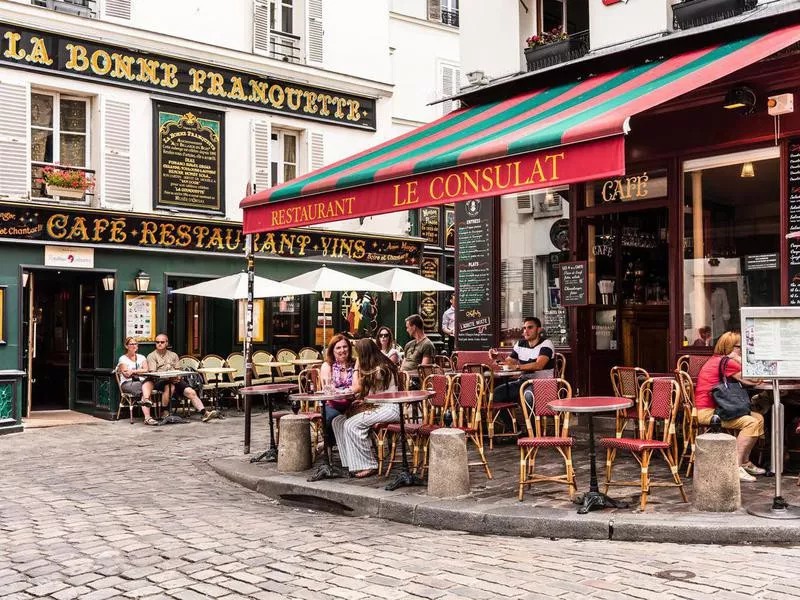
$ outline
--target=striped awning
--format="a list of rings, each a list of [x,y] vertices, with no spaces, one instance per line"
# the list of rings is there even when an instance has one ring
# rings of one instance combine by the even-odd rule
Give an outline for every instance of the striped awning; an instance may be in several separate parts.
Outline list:
[[[624,139],[630,117],[712,82],[800,41],[800,26],[793,26],[596,76],[585,80],[533,91],[501,101],[463,109],[375,147],[271,189],[250,196],[241,202],[245,233],[263,232],[509,193],[519,192],[624,174]]]

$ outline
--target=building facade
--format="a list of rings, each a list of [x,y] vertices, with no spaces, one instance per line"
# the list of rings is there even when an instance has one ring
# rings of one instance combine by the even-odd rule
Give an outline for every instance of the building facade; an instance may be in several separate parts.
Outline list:
[[[171,296],[172,289],[243,269],[243,240],[239,200],[250,192],[275,186],[442,115],[442,107],[426,103],[456,91],[459,63],[457,16],[421,0],[358,0],[343,7],[320,0],[237,0],[225,3],[137,0],[20,0],[0,2],[0,244],[4,259],[0,265],[0,429],[17,431],[27,411],[51,408],[76,409],[107,417],[116,410],[115,384],[110,374],[128,333],[140,338],[145,355],[156,332],[167,331],[178,354],[226,354],[240,345],[239,309],[223,301]],[[420,269],[422,240],[411,236],[415,220],[404,213],[387,217],[335,223],[318,230],[297,230],[255,238],[258,274],[283,280],[325,262],[364,276],[388,265]],[[284,298],[264,302],[256,346],[269,350],[322,343],[315,299]],[[333,325],[346,323],[336,297]],[[378,299],[378,309],[390,311],[391,299]]]

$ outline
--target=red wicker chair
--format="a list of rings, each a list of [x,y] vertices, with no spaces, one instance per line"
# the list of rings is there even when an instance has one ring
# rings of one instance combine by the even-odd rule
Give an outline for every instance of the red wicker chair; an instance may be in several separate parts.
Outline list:
[[[614,366],[610,372],[611,381],[615,396],[631,399],[635,402],[630,408],[617,411],[616,420],[616,437],[622,437],[628,422],[632,420],[640,432],[644,426],[639,417],[638,406],[642,382],[649,378],[649,373],[644,369],[637,367]]]
[[[519,433],[516,416],[517,400],[508,400],[496,401],[494,395],[494,370],[489,364],[469,363],[463,365],[460,370],[464,372],[479,373],[483,375],[486,386],[486,402],[484,412],[486,416],[487,434],[489,442],[489,449],[493,450],[493,442],[495,437],[518,437]],[[504,412],[509,416],[512,426],[510,432],[504,431],[498,434],[495,433],[495,426],[498,419]],[[505,429],[505,424],[501,423]]]
[[[469,463],[469,466],[483,466],[488,479],[492,479],[492,474],[485,456],[481,428],[481,411],[485,398],[485,385],[483,375],[476,373],[459,373],[454,378],[452,398],[453,398],[453,406],[456,413],[452,427],[464,430],[468,441],[472,441],[480,457],[480,462]]]

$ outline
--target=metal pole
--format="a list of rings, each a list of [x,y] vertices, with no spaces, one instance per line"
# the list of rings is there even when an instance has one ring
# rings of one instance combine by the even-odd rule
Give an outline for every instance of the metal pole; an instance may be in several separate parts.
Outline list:
[[[773,382],[773,403],[772,426],[773,429],[771,439],[772,443],[771,452],[771,466],[775,476],[775,496],[773,504],[773,508],[786,508],[782,498],[783,445],[783,421],[781,412],[782,406],[780,399],[780,393],[779,382],[776,378]]]
[[[245,323],[244,352],[245,367],[244,380],[245,387],[250,387],[252,380],[252,352],[254,289],[255,265],[253,253],[253,239],[252,234],[247,234],[245,242],[245,252],[247,268],[247,297]],[[249,394],[244,395],[245,422],[244,445],[244,454],[250,454],[251,424],[251,398]]]

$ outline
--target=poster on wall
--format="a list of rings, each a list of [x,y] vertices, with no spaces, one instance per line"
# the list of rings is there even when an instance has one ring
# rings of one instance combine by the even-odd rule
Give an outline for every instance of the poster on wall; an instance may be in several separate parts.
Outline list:
[[[154,183],[153,208],[191,209],[224,213],[224,112],[154,101]]]
[[[264,299],[253,299],[253,333],[252,342],[264,342],[264,311],[265,303]],[[239,300],[237,303],[237,342],[244,343],[245,333],[246,300]]]
[[[440,217],[441,213],[439,207],[426,207],[419,210],[419,222],[420,236],[425,239],[426,244],[436,246],[440,246]]]
[[[134,338],[137,342],[154,342],[157,332],[156,307],[157,294],[152,293],[125,293],[124,297],[125,313],[125,336]]]
[[[744,325],[742,332],[742,374],[745,378],[794,379],[800,378],[800,345],[796,344],[800,336],[800,307],[743,307],[741,311],[741,321]]]
[[[445,248],[452,249],[455,247],[455,208],[445,208]]]
[[[437,292],[421,292],[420,299],[420,315],[423,321],[423,328],[426,333],[434,333],[439,331],[439,304]],[[440,258],[436,256],[426,256],[423,257],[420,274],[424,277],[438,282],[439,275]]]

